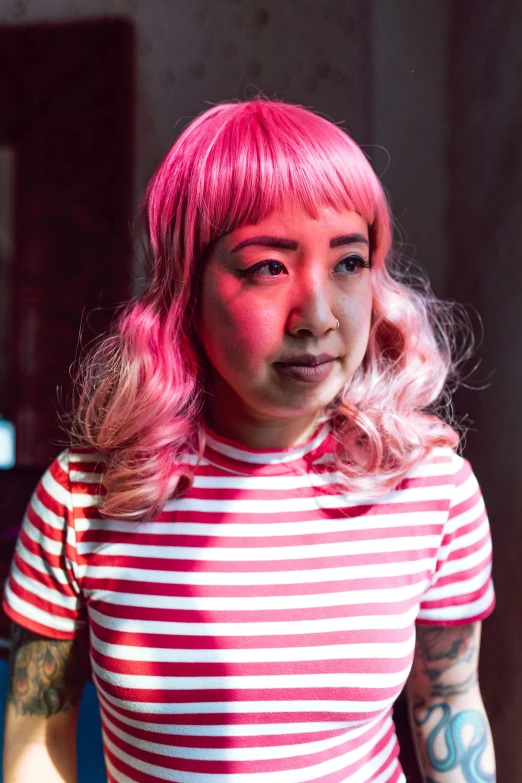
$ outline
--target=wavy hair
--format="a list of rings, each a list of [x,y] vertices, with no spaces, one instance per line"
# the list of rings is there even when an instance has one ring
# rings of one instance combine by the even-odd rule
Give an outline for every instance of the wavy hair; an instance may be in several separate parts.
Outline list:
[[[365,154],[342,128],[304,107],[258,96],[250,100],[219,103],[197,116],[181,134],[154,175],[144,196],[142,212],[146,251],[147,289],[120,310],[110,333],[97,342],[82,361],[77,381],[78,395],[71,428],[73,445],[94,450],[104,462],[101,514],[106,517],[133,520],[152,519],[170,498],[182,496],[193,483],[193,471],[177,457],[190,449],[201,458],[205,445],[204,427],[207,363],[194,331],[206,252],[219,237],[242,225],[256,223],[291,199],[316,218],[319,204],[357,212],[369,226],[373,303],[371,329],[366,354],[358,370],[325,411],[336,437],[335,467],[339,472],[338,487],[376,497],[397,486],[411,468],[435,446],[456,446],[459,438],[451,420],[447,380],[452,374],[451,312],[434,298],[427,285],[413,287],[400,278],[399,261],[392,248],[392,219],[386,195]]]

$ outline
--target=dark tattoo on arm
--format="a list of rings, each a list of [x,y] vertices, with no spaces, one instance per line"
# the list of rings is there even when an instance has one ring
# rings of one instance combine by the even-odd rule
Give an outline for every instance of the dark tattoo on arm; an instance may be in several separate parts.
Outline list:
[[[464,694],[479,683],[475,670],[459,683],[445,684],[436,681],[451,668],[471,662],[477,651],[477,629],[475,625],[469,625],[457,626],[453,629],[443,628],[435,628],[417,629],[417,656],[425,662],[422,672],[429,680],[431,684],[431,696],[436,697],[446,697]]]
[[[74,641],[69,641],[50,639],[27,630],[13,622],[11,634],[11,646],[9,664],[8,702],[14,706],[19,715],[41,715],[47,717],[69,710],[79,702],[89,669],[88,640],[86,633]]]
[[[432,686],[432,695],[435,697],[447,698],[452,696],[461,695],[467,693],[470,689],[478,684],[478,678],[475,672],[469,675],[466,679],[459,683],[455,684],[447,684],[437,683]]]

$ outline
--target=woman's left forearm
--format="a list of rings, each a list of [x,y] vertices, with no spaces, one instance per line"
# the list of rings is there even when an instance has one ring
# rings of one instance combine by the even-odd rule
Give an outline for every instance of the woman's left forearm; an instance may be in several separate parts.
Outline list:
[[[469,624],[442,626],[417,623],[415,651],[407,688],[411,728],[414,735],[418,759],[425,783],[496,783],[495,756],[491,731],[480,691],[478,674],[479,654],[482,624],[479,620]]]
[[[494,746],[490,727],[478,683],[462,694],[434,697],[425,688],[417,691],[410,687],[409,700],[410,723],[415,740],[418,760],[426,783],[495,783],[496,777]]]

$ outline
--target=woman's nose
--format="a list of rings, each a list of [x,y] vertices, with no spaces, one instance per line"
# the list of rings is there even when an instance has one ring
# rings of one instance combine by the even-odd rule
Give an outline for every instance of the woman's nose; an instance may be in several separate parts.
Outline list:
[[[336,329],[336,319],[334,303],[330,294],[323,280],[317,275],[305,275],[295,286],[295,290],[292,291],[292,304],[288,320],[289,330],[293,333],[305,330],[315,334],[322,334],[330,329]]]

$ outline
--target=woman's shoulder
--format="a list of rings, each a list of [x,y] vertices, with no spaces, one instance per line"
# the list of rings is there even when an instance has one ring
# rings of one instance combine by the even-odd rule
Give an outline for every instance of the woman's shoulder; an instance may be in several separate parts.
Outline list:
[[[69,472],[84,472],[101,471],[105,461],[102,455],[94,448],[83,447],[76,445],[72,445],[62,450],[57,458],[62,464],[67,465]]]
[[[458,503],[463,494],[472,496],[477,488],[477,482],[470,463],[464,458],[451,446],[434,447],[420,459],[409,471],[397,487],[399,491],[404,493],[404,499],[414,502],[423,501],[442,503],[448,510],[453,504]]]
[[[429,477],[445,477],[449,478],[453,481],[462,470],[467,468],[471,469],[468,461],[459,454],[450,446],[434,447],[424,455],[419,460],[409,471],[406,478]]]
[[[99,494],[105,464],[102,456],[96,450],[72,445],[65,448],[59,453],[45,472],[41,482],[46,482],[47,477],[52,477],[63,489],[73,493],[77,491],[79,484],[83,492]]]

